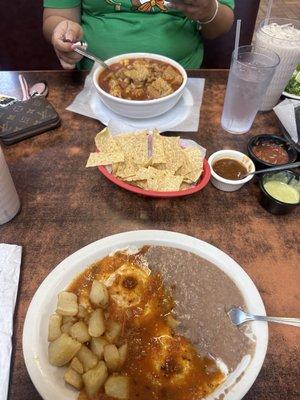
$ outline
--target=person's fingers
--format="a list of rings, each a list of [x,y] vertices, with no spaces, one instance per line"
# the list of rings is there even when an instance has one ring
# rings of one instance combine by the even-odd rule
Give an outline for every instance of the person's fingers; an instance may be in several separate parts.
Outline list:
[[[62,52],[71,52],[72,50],[71,45],[72,47],[72,43],[70,42],[65,42],[65,31],[61,29],[55,29],[52,36],[52,43],[55,49]]]
[[[82,39],[83,33],[81,26],[78,24],[72,23],[68,21],[67,31],[66,31],[65,35],[65,39],[69,41],[74,43]]]
[[[80,25],[71,21],[63,21],[58,24],[54,30],[52,37],[52,43],[55,48],[59,51],[64,52],[72,52],[72,43],[78,41],[82,38],[83,32],[82,34],[82,29]]]
[[[59,59],[64,61],[69,64],[73,64],[74,65],[81,60],[82,57],[79,55],[75,57],[71,57],[67,55],[69,53],[65,53],[57,52],[56,53]]]
[[[71,45],[72,47],[72,43],[68,42],[62,42],[64,41],[60,38],[59,38],[52,40],[53,45],[57,51],[68,53],[72,51]]]
[[[74,51],[70,52],[62,52],[64,53],[58,52],[62,55],[71,60],[74,60],[76,62],[80,61],[82,58],[82,56]]]

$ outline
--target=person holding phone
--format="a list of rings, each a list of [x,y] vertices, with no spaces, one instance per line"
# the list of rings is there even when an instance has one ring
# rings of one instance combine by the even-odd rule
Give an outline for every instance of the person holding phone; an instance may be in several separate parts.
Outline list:
[[[82,39],[88,43],[89,50],[104,60],[120,54],[134,52],[147,52],[160,54],[171,58],[177,61],[185,68],[199,68],[203,59],[203,50],[202,37],[213,39],[229,31],[233,23],[234,18],[233,9],[235,0],[174,0],[166,2],[161,0],[44,0],[43,32],[47,40],[51,42],[63,68],[68,69],[74,69],[76,65],[81,69],[90,69],[93,63],[89,60],[83,58],[72,50],[72,44]]]

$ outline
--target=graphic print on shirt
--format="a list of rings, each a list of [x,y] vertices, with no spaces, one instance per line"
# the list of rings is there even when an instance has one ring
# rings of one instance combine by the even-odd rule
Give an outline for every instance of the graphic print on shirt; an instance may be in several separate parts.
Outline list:
[[[164,3],[164,0],[131,0],[132,5],[134,10],[136,10],[142,12],[152,12],[157,11],[157,9],[161,11],[165,11],[168,9],[167,8]]]
[[[167,10],[167,8],[164,3],[164,0],[130,0],[132,7],[132,11],[146,12],[168,11]],[[120,1],[116,0],[105,0],[106,3],[112,6],[113,6],[115,11],[121,11],[122,9],[122,4]]]

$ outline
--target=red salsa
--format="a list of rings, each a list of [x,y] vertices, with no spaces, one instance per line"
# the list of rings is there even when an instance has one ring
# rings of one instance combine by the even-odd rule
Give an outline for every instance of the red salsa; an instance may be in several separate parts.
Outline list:
[[[280,145],[274,143],[268,142],[263,142],[253,147],[252,150],[255,156],[261,160],[270,164],[272,164],[276,165],[288,163],[289,159],[289,156],[286,150]]]

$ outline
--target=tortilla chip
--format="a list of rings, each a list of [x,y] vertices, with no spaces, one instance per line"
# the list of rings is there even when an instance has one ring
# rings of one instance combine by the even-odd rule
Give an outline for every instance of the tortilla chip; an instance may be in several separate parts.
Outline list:
[[[148,188],[147,180],[138,180],[134,181],[131,181],[130,184],[147,190]]]
[[[165,163],[166,162],[166,158],[164,148],[164,141],[163,137],[159,134],[158,130],[154,130],[153,132],[152,139],[152,152],[151,163],[152,165]]]
[[[164,151],[166,160],[164,164],[163,164],[157,169],[165,169],[173,173],[174,173],[183,165],[184,161],[184,157],[182,148],[180,146],[180,137],[162,137],[163,139],[164,147]]]
[[[98,153],[91,153],[86,166],[89,167],[101,165],[112,165],[109,169],[118,178],[133,185],[148,190],[161,191],[175,191],[187,189],[198,180],[201,175],[203,167],[203,161],[200,150],[196,147],[182,149],[180,145],[180,137],[169,137],[161,136],[158,130],[154,130],[149,142],[148,141],[148,131],[146,130],[135,133],[127,133],[113,137],[107,129],[107,127],[96,135],[95,140],[96,145],[100,152]],[[149,156],[149,143],[152,149]]]
[[[158,170],[152,167],[148,167],[149,172],[149,176],[147,180],[149,190],[160,191],[178,191],[183,180],[183,177],[179,176],[175,176],[172,172],[165,170]]]
[[[193,171],[186,176],[184,178],[184,182],[191,184],[196,183],[199,179],[202,173],[202,170],[197,170]]]
[[[180,186],[180,190],[186,190],[191,188],[192,186],[192,185],[185,182],[183,182]]]
[[[135,164],[126,160],[125,161],[125,162],[118,163],[118,166],[114,172],[115,176],[120,177],[118,178],[125,179],[134,176],[138,171],[138,166]]]
[[[147,180],[149,175],[149,173],[148,168],[140,167],[137,171],[135,175],[124,178],[127,181],[134,181]]]
[[[182,153],[184,158],[182,166],[177,170],[176,175],[186,176],[189,173],[195,169],[194,165],[192,163],[189,158],[187,154],[183,151]]]
[[[185,148],[183,151],[188,157],[190,161],[194,166],[194,169],[199,166],[201,168],[202,163],[203,165],[203,158],[200,149],[196,147],[187,147],[189,148]]]
[[[110,155],[112,155],[118,153],[122,153],[120,148],[117,143],[114,137],[112,136],[107,128],[105,128],[100,132],[96,135],[95,140],[96,147],[103,153]]]
[[[187,156],[193,168],[191,171],[184,175],[184,182],[189,183],[194,183],[198,181],[202,173],[203,169],[203,160],[201,152],[197,147],[190,147],[183,150],[184,152]]]
[[[116,137],[116,141],[124,153],[125,159],[128,162],[134,163],[142,165],[146,165],[148,162],[148,138],[147,131],[142,131],[138,133],[120,135]]]
[[[103,165],[110,165],[114,163],[115,162],[119,162],[124,160],[124,158],[122,154],[118,153],[110,155],[103,153],[95,152],[97,153],[90,153],[90,155],[87,162],[86,167],[93,167]]]

